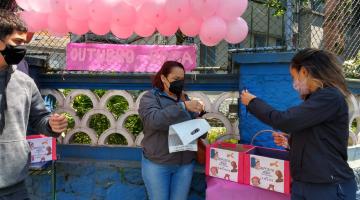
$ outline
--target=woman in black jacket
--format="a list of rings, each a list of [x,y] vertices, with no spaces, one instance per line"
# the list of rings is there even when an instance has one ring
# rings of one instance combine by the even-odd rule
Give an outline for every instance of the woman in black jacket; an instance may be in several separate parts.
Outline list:
[[[190,189],[193,172],[195,164],[196,152],[192,151],[169,152],[169,127],[173,124],[184,122],[195,118],[197,114],[204,110],[204,106],[202,102],[195,100],[190,100],[183,90],[184,86],[185,72],[184,66],[180,63],[175,61],[166,61],[162,66],[153,79],[153,89],[145,93],[140,102],[139,109],[139,115],[143,124],[144,137],[142,141],[143,152],[142,165],[142,175],[148,194],[150,200],[186,200]]]
[[[297,90],[304,101],[299,105],[288,109],[285,111],[280,111],[275,109],[247,91],[242,91],[241,98],[242,102],[253,115],[263,122],[271,126],[276,130],[280,130],[289,134],[291,176],[293,177],[291,200],[316,200],[321,199],[332,200],[339,199],[354,200],[357,187],[353,172],[347,162],[347,146],[349,134],[349,125],[348,107],[345,99],[350,93],[346,86],[345,79],[342,73],[341,66],[334,54],[326,51],[314,49],[306,49],[297,53],[291,61],[290,72],[293,79],[293,87]],[[274,141],[279,144],[282,137],[278,134],[274,134]]]

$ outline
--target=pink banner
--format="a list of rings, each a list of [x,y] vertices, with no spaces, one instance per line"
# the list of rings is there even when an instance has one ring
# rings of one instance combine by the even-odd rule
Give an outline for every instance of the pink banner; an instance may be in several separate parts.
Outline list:
[[[196,45],[190,45],[184,46],[176,45],[127,45],[83,43],[68,43],[66,52],[67,54],[66,58],[67,70],[92,71],[123,72],[157,72],[165,61],[170,60],[181,62],[187,71],[193,70],[196,66]]]

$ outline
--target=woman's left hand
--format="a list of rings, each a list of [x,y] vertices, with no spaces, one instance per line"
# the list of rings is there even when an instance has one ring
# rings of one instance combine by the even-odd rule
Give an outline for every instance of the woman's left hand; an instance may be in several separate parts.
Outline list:
[[[241,100],[242,104],[245,104],[243,105],[248,106],[249,102],[255,98],[256,98],[256,96],[250,93],[246,90],[243,90],[241,94]]]
[[[183,91],[180,98],[182,101],[186,101],[187,100],[186,96],[188,95]]]

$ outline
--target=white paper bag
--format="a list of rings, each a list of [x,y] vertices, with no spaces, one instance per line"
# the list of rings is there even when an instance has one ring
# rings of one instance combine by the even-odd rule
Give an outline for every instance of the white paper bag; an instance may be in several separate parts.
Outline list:
[[[203,135],[211,128],[207,121],[204,119],[193,119],[195,120],[191,120],[176,124],[170,126],[169,131],[168,143],[169,145],[169,151],[170,153],[174,152],[183,151],[197,151],[197,139]]]

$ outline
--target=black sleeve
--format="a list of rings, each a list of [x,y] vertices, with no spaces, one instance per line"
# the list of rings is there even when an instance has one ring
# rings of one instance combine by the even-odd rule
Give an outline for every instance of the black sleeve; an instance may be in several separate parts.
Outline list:
[[[340,107],[341,101],[339,94],[335,94],[335,93],[323,90],[313,94],[308,99],[298,106],[292,107],[285,111],[280,111],[275,109],[260,99],[256,98],[248,104],[248,108],[249,112],[263,122],[271,126],[275,129],[280,130],[284,132],[291,133],[314,126],[315,125],[323,122],[333,117]]]

